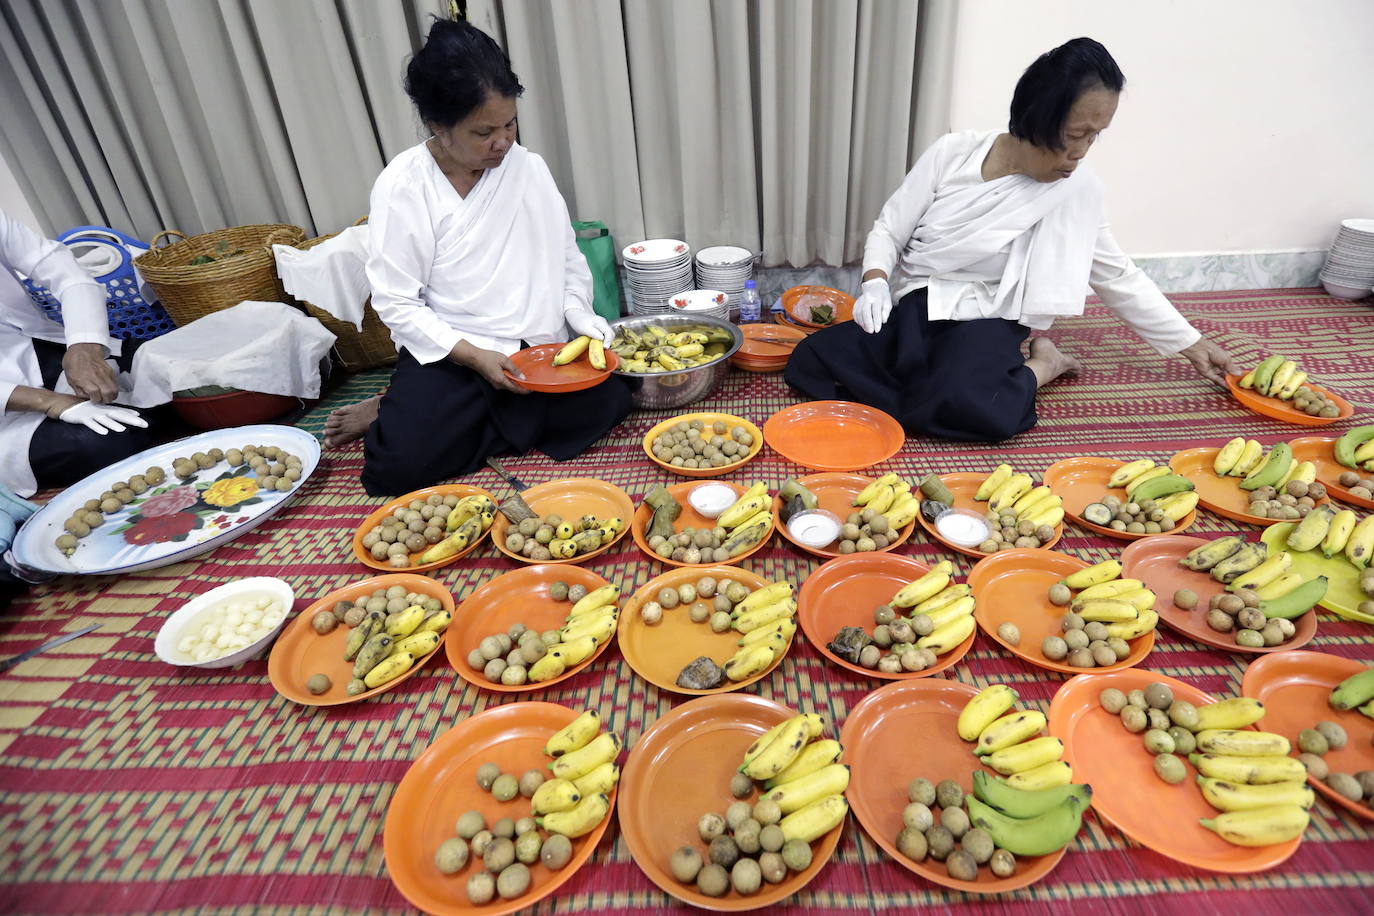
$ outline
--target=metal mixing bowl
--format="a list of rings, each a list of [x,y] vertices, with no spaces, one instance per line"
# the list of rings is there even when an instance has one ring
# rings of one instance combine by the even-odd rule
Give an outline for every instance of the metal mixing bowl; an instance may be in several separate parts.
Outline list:
[[[637,407],[649,409],[677,408],[701,400],[716,390],[729,372],[730,359],[743,343],[743,335],[735,325],[725,320],[702,316],[664,314],[624,317],[611,322],[612,330],[626,327],[640,332],[650,325],[657,325],[673,333],[675,329],[690,326],[714,326],[722,328],[732,335],[732,341],[723,355],[712,363],[687,369],[654,373],[635,373],[617,370],[617,374],[641,380],[641,384],[633,396],[633,402]]]

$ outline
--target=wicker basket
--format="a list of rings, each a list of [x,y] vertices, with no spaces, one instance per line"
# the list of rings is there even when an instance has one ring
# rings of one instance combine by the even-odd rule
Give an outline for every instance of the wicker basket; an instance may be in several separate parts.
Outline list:
[[[297,244],[305,237],[301,227],[283,224],[261,224],[226,228],[189,237],[173,230],[166,230],[153,237],[151,250],[135,258],[135,265],[148,283],[157,293],[163,307],[178,326],[184,326],[197,319],[248,300],[285,301],[286,295],[277,274],[271,244]],[[217,259],[209,263],[191,264],[193,260],[203,255]],[[179,237],[177,241],[159,249],[159,242],[168,237]],[[224,257],[226,251],[243,253]]]
[[[345,371],[354,372],[389,365],[397,360],[397,352],[388,329],[370,305],[370,299],[365,303],[361,331],[348,322],[342,321],[320,308],[308,302],[296,300],[310,316],[316,319],[337,337],[334,349],[338,361]],[[306,240],[293,246],[301,250],[307,250],[335,236],[331,234]],[[367,220],[363,216],[352,225],[358,226]]]

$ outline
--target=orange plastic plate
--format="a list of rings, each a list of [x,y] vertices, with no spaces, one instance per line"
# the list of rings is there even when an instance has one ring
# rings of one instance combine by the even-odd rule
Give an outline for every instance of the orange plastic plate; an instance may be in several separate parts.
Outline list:
[[[617,517],[626,522],[612,541],[596,550],[570,558],[536,561],[508,549],[505,544],[511,523],[498,511],[491,530],[493,542],[498,549],[507,556],[522,563],[578,564],[606,552],[628,533],[634,508],[631,498],[624,490],[611,484],[591,478],[571,478],[544,483],[529,488],[520,494],[532,510],[542,517],[555,513],[567,520],[577,519],[586,514],[591,514],[602,520]]]
[[[665,565],[689,568],[698,568],[721,565],[735,565],[760,550],[771,541],[773,532],[772,527],[755,547],[723,563],[716,562],[689,564],[658,555],[649,546],[646,531],[652,517],[652,510],[642,501],[634,514],[631,528],[633,539],[646,556]],[[689,482],[668,487],[669,493],[682,505],[682,511],[674,522],[674,531],[681,531],[686,528],[713,528],[716,520],[700,515],[688,501],[688,494],[701,483]],[[745,493],[745,488],[729,481],[714,481],[729,487],[737,497]]]
[[[455,837],[456,820],[468,810],[479,810],[489,825],[506,816],[515,820],[530,815],[529,800],[520,795],[503,804],[478,786],[475,773],[484,762],[496,763],[504,772],[518,775],[530,769],[544,770],[549,761],[542,749],[551,735],[574,720],[578,712],[552,703],[522,702],[495,707],[470,717],[443,734],[412,764],[396,788],[386,815],[383,839],[386,868],[398,890],[417,908],[437,916],[500,916],[522,910],[551,895],[585,865],[611,823],[618,789],[609,794],[612,810],[590,833],[573,840],[573,857],[563,869],[553,872],[538,862],[530,865],[531,885],[527,893],[510,901],[496,897],[489,905],[471,905],[466,894],[467,880],[483,866],[475,856],[461,872],[445,876],[434,867],[434,852],[443,841]]]
[[[683,668],[698,657],[706,655],[722,667],[736,652],[742,634],[732,629],[719,633],[714,633],[706,622],[696,623],[689,618],[687,606],[681,605],[665,610],[660,624],[650,626],[643,621],[640,609],[663,588],[695,583],[707,576],[720,580],[729,579],[742,583],[752,591],[769,584],[768,580],[748,571],[728,566],[719,565],[708,567],[679,567],[652,579],[637,591],[623,607],[618,628],[618,637],[622,653],[633,670],[646,681],[668,692],[689,695],[722,694],[741,689],[769,675],[781,663],[786,651],[776,657],[769,667],[750,678],[708,690],[695,690],[678,686],[676,681]]]
[[[1299,461],[1310,461],[1316,466],[1317,480],[1324,484],[1331,495],[1343,502],[1366,508],[1374,508],[1374,499],[1364,497],[1351,493],[1349,489],[1338,484],[1340,475],[1346,471],[1354,471],[1362,477],[1374,477],[1374,473],[1357,469],[1347,468],[1336,461],[1334,457],[1334,438],[1314,437],[1304,437],[1290,440],[1294,458]]]
[[[854,297],[833,288],[815,285],[803,285],[790,288],[781,295],[781,302],[784,310],[790,320],[803,327],[817,329],[828,327],[853,319]],[[810,306],[819,304],[817,298],[832,306],[834,313],[834,320],[828,324],[823,324],[810,320]]]
[[[1045,637],[1062,634],[1061,619],[1067,608],[1054,605],[1048,600],[1048,588],[1066,576],[1089,565],[1078,558],[1041,549],[1013,549],[992,555],[975,565],[967,580],[976,598],[975,618],[983,631],[1013,654],[1038,667],[1067,674],[1078,674],[1086,670],[1046,658],[1040,650]],[[1114,665],[1089,669],[1098,673],[1117,671],[1139,664],[1153,648],[1156,634],[1152,631],[1129,642],[1131,653]],[[1002,639],[996,630],[1004,621],[1016,625],[1020,632],[1020,645],[1013,645]]]
[[[498,501],[486,489],[460,484],[448,484],[417,490],[393,500],[368,515],[355,532],[352,543],[355,559],[367,566],[382,571],[406,572],[413,573],[424,572],[450,565],[475,550],[486,538],[490,529],[458,553],[446,559],[422,565],[417,562],[424,550],[410,554],[410,559],[415,565],[399,571],[384,561],[377,561],[363,545],[364,536],[397,509],[407,506],[413,500],[425,500],[432,494],[446,496],[451,494],[461,497],[480,495],[490,498],[495,505]]]
[[[786,326],[769,323],[753,323],[739,326],[744,340],[735,357],[760,365],[770,365],[780,368],[786,364],[798,342],[808,336],[801,330]],[[783,343],[772,342],[778,340],[787,341]]]
[[[1219,448],[1197,448],[1181,451],[1172,456],[1169,463],[1174,472],[1192,481],[1199,495],[1201,505],[1224,517],[1256,526],[1266,527],[1284,520],[1257,516],[1248,512],[1250,493],[1240,488],[1241,477],[1218,477],[1212,468]],[[1327,497],[1318,501],[1318,505],[1327,501]]]
[[[311,706],[331,706],[357,702],[392,689],[419,671],[439,647],[417,660],[410,669],[393,680],[354,696],[347,695],[346,688],[351,679],[354,663],[343,659],[350,628],[341,624],[325,636],[315,633],[311,621],[317,612],[331,608],[340,601],[354,601],[379,589],[401,586],[408,591],[439,599],[445,610],[453,612],[454,602],[450,593],[434,579],[410,573],[398,573],[369,578],[329,593],[307,607],[286,627],[273,646],[268,662],[269,679],[279,694],[299,704]],[[332,686],[325,694],[313,695],[305,687],[308,678],[321,672],[330,678]]]
[[[1093,786],[1092,806],[1097,815],[1133,840],[1171,859],[1208,871],[1242,874],[1267,870],[1287,860],[1299,846],[1300,837],[1285,843],[1253,848],[1233,845],[1199,824],[1198,819],[1215,817],[1218,812],[1206,802],[1192,777],[1177,785],[1165,783],[1153,771],[1153,756],[1144,749],[1140,735],[1126,731],[1119,718],[1100,707],[1099,696],[1103,689],[1142,690],[1152,683],[1163,683],[1172,690],[1174,697],[1201,706],[1215,701],[1213,697],[1190,684],[1147,670],[1127,670],[1104,674],[1083,674],[1068,680],[1057,692],[1050,706],[1049,731],[1065,743],[1064,759],[1072,765],[1076,779]]]
[[[862,508],[853,506],[853,499],[866,487],[873,482],[873,478],[844,473],[825,473],[799,478],[798,483],[812,492],[816,496],[819,509],[831,512],[842,520]],[[835,547],[839,541],[824,548],[813,548],[802,544],[792,537],[780,516],[782,505],[780,496],[773,499],[773,515],[775,529],[786,539],[803,551],[822,558],[835,558],[843,555]],[[915,527],[914,520],[897,531],[896,538],[878,552],[885,552],[893,550],[909,539]]]
[[[1089,505],[1099,501],[1107,495],[1114,495],[1124,503],[1129,501],[1125,488],[1108,488],[1107,484],[1112,473],[1125,463],[1116,459],[1088,456],[1063,459],[1049,466],[1043,474],[1044,483],[1064,499],[1064,511],[1077,525],[1091,531],[1118,539],[1131,541],[1155,535],[1122,531],[1090,522],[1082,516],[1082,511]],[[1188,529],[1197,518],[1194,509],[1180,519],[1178,525],[1163,534],[1179,534]]]
[[[949,489],[954,497],[954,508],[971,510],[984,517],[988,511],[988,502],[975,500],[974,496],[987,475],[977,472],[957,472],[941,475],[940,479]],[[917,518],[924,529],[931,538],[950,549],[970,557],[980,558],[992,555],[973,548],[960,546],[944,538],[936,529],[934,523],[926,519],[923,513],[918,513]],[[1042,544],[1042,549],[1050,549],[1059,542],[1063,534],[1063,522],[1055,526],[1055,537],[1046,544]],[[921,499],[925,499],[924,495],[918,493]]]
[[[532,391],[547,393],[569,393],[587,389],[603,383],[619,366],[620,362],[619,355],[609,348],[604,350],[606,369],[599,370],[592,367],[586,353],[566,365],[554,367],[551,361],[563,347],[563,343],[551,343],[532,347],[521,350],[511,356],[510,360],[522,374],[523,378],[504,372],[505,376],[517,385]]]
[[[706,897],[694,885],[676,881],[669,867],[672,853],[682,845],[697,848],[705,858],[707,845],[698,838],[697,821],[704,812],[723,813],[735,800],[728,786],[749,745],[768,729],[794,715],[792,710],[754,695],[730,694],[687,701],[658,719],[640,737],[624,765],[620,787],[625,796],[619,815],[620,827],[634,863],[662,890],[692,906],[715,911],[740,911],[766,907],[781,902],[804,888],[829,861],[844,829],[842,823],[812,843],[812,863],[803,871],[790,873],[781,884],[763,884],[758,894],[743,896],[732,890],[720,898]],[[757,802],[758,791],[747,800]]]
[[[1206,618],[1211,597],[1226,592],[1226,588],[1207,573],[1190,570],[1179,565],[1179,560],[1211,539],[1172,535],[1150,536],[1130,545],[1119,556],[1123,567],[1122,577],[1139,579],[1157,595],[1155,607],[1161,622],[1199,643],[1241,654],[1269,654],[1297,648],[1311,641],[1318,629],[1318,614],[1309,612],[1294,620],[1295,633],[1293,638],[1275,647],[1248,647],[1236,644],[1233,633],[1219,633],[1207,625]],[[1197,607],[1189,612],[1179,608],[1173,602],[1174,592],[1185,587],[1198,595]]]
[[[883,680],[902,680],[926,677],[952,667],[966,655],[976,638],[976,631],[958,646],[938,658],[937,665],[915,672],[887,673],[853,664],[833,653],[827,646],[843,626],[860,626],[871,634],[875,624],[873,613],[876,608],[888,602],[900,588],[930,571],[926,565],[911,558],[888,553],[875,552],[849,555],[828,561],[806,579],[800,592],[798,618],[802,631],[817,650],[834,663],[861,675]]]
[[[742,467],[756,456],[763,447],[764,435],[758,427],[747,419],[730,414],[711,412],[702,412],[679,415],[664,421],[654,426],[643,438],[643,447],[650,460],[666,470],[679,476],[704,478],[722,476]],[[730,429],[740,425],[752,436],[753,442],[744,458],[720,467],[700,468],[678,467],[657,458],[653,453],[652,447],[655,440],[679,422],[697,420],[709,426],[717,421],[724,421]]]
[[[610,638],[601,643],[590,657],[557,677],[544,681],[515,686],[489,681],[482,672],[468,666],[467,657],[485,637],[507,632],[512,625],[522,622],[529,629],[539,632],[562,627],[574,602],[553,600],[549,590],[554,582],[584,586],[589,592],[609,584],[603,577],[581,567],[565,565],[536,565],[498,575],[471,593],[459,606],[445,636],[445,651],[450,664],[464,680],[482,689],[507,693],[531,692],[546,689],[576,675],[596,661],[612,642]]]
[[[1255,391],[1238,387],[1239,376],[1227,375],[1226,379],[1227,387],[1238,402],[1252,411],[1287,423],[1308,426],[1324,426],[1336,423],[1353,415],[1354,407],[1347,400],[1324,387],[1308,382],[1307,387],[1330,398],[1340,410],[1339,416],[1334,418],[1315,417],[1298,410],[1288,401],[1260,394]]]
[[[820,471],[850,471],[868,467],[890,458],[900,450],[905,440],[905,435],[898,421],[880,410],[858,403],[843,401],[812,401],[789,406],[773,414],[764,424],[763,432],[771,447],[785,458],[804,467]]]
[[[981,867],[974,882],[950,878],[943,863],[930,859],[918,863],[899,853],[895,842],[904,825],[902,814],[908,802],[907,787],[912,779],[923,777],[937,783],[947,778],[958,782],[967,794],[972,792],[972,771],[983,768],[972,751],[972,745],[958,738],[957,719],[965,704],[977,694],[977,688],[957,681],[934,679],[885,685],[864,697],[847,715],[841,735],[846,760],[851,766],[851,783],[846,793],[854,813],[867,835],[901,866],[934,883],[969,893],[1002,893],[1029,886],[1047,875],[1065,855],[1066,848],[1046,856],[1018,858],[1015,874],[998,879],[987,867]],[[913,753],[911,739],[920,735],[920,753]]]
[[[1328,701],[1331,691],[1344,680],[1366,669],[1365,663],[1320,652],[1293,651],[1274,654],[1254,662],[1246,669],[1242,683],[1242,694],[1260,701],[1265,707],[1264,730],[1284,735],[1292,742],[1296,757],[1298,733],[1322,721],[1334,721],[1346,730],[1348,741],[1342,749],[1329,751],[1323,758],[1333,772],[1354,773],[1374,769],[1374,721],[1355,710],[1342,711],[1332,708]],[[1353,801],[1333,791],[1322,781],[1309,776],[1308,782],[1331,801],[1366,819],[1374,819],[1374,808],[1367,804]]]

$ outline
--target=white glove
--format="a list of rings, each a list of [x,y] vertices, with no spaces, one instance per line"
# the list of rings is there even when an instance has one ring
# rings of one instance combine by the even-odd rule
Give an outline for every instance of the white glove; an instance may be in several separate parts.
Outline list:
[[[570,328],[575,335],[601,339],[606,346],[610,346],[615,338],[608,322],[603,318],[591,311],[580,308],[572,308],[565,312],[566,320]]]
[[[884,324],[890,315],[893,307],[890,287],[886,278],[874,278],[863,283],[861,295],[856,301],[853,311],[854,319],[864,331],[871,334],[877,332]]]
[[[58,419],[73,424],[83,425],[100,435],[106,435],[108,431],[123,432],[127,426],[146,428],[148,424],[137,412],[131,409],[114,405],[97,404],[90,401],[84,401],[68,408],[59,414]]]

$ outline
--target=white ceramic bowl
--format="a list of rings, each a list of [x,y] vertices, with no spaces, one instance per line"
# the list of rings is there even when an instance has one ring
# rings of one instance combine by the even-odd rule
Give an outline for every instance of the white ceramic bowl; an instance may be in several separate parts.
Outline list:
[[[1335,297],[1351,300],[1358,300],[1370,295],[1372,291],[1368,288],[1353,287],[1336,284],[1332,282],[1323,280],[1323,285],[1326,291],[1331,295]]]
[[[236,666],[260,654],[276,637],[291,615],[294,597],[293,589],[283,580],[271,577],[251,577],[227,583],[193,599],[174,612],[163,624],[155,640],[155,652],[161,660],[171,665],[205,668],[220,668]],[[202,613],[223,602],[252,596],[267,596],[280,602],[286,611],[282,620],[267,633],[252,644],[215,659],[198,662],[177,650],[177,645],[190,626],[202,624]]]

